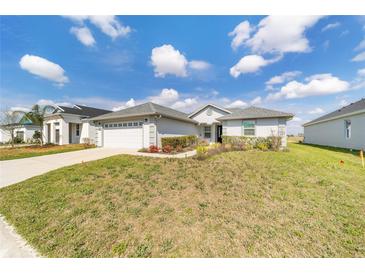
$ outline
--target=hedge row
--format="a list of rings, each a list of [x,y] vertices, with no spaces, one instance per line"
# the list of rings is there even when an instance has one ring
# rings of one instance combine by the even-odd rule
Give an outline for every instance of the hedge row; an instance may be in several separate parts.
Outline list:
[[[169,137],[165,137],[161,138],[161,143],[162,147],[166,147],[164,146],[168,145],[172,147],[175,148],[179,146],[183,148],[191,146],[196,144],[198,139],[197,138],[196,136],[192,135],[190,136],[185,136]]]
[[[222,143],[225,144],[229,144],[236,147],[241,147],[245,149],[259,148],[260,149],[266,148],[267,149],[272,149],[277,150],[281,148],[282,142],[281,137],[276,136],[264,137],[256,137],[236,136],[223,136],[222,139]]]

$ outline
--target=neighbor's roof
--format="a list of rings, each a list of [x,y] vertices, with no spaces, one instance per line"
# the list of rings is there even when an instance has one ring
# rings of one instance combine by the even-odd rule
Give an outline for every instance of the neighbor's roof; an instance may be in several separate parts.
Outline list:
[[[322,116],[307,123],[302,126],[306,126],[317,123],[335,119],[339,117],[340,117],[363,111],[365,112],[365,98],[362,99],[356,102],[350,104],[337,110]]]
[[[88,117],[93,117],[101,115],[108,113],[112,112],[111,111],[103,109],[101,109],[90,107],[79,105],[75,105],[74,107],[58,106],[57,108],[52,114],[62,113],[73,114]]]
[[[91,120],[103,120],[119,118],[124,118],[140,116],[151,115],[161,115],[165,117],[181,120],[192,123],[197,123],[197,122],[189,118],[187,114],[167,107],[156,104],[151,102],[146,103],[142,104],[132,107],[113,112],[95,117]]]
[[[226,120],[247,119],[264,118],[290,118],[294,116],[293,114],[279,111],[262,108],[252,106],[242,109],[235,108],[230,110],[234,111],[230,114],[228,114],[218,118],[217,120],[223,121]]]

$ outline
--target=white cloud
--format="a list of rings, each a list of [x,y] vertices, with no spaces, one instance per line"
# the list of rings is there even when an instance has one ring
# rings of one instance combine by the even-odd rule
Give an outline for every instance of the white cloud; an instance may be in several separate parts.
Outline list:
[[[173,109],[177,109],[182,110],[187,109],[198,104],[198,102],[196,98],[187,98],[181,101],[177,101],[171,106]]]
[[[257,71],[261,69],[261,68],[279,60],[280,58],[268,60],[259,55],[247,55],[240,59],[240,61],[230,69],[230,74],[235,78],[237,78],[241,74],[252,73]]]
[[[90,28],[84,27],[72,27],[70,30],[71,33],[74,34],[79,41],[86,46],[94,46],[94,45],[96,42],[92,34],[89,29]]]
[[[297,122],[303,121],[302,120],[300,117],[294,116],[292,120],[290,121]]]
[[[349,105],[349,102],[344,99],[342,99],[339,104],[339,106],[343,107]]]
[[[187,77],[187,68],[188,62],[184,55],[182,54],[171,45],[165,45],[158,47],[152,49],[151,62],[154,67],[155,77],[163,77],[168,74],[172,74],[181,77]]]
[[[248,105],[247,103],[241,100],[236,100],[228,104],[226,104],[226,107],[231,108],[239,108],[244,107]]]
[[[322,108],[318,107],[316,108],[315,108],[311,110],[308,111],[308,114],[321,114],[325,112]]]
[[[267,16],[259,22],[257,32],[245,43],[253,52],[262,53],[275,53],[298,52],[308,52],[311,50],[309,42],[305,36],[305,31],[317,23],[321,16]]]
[[[207,62],[199,60],[193,60],[189,62],[189,66],[191,69],[198,70],[204,70],[209,69],[211,65]]]
[[[153,102],[157,104],[166,105],[172,104],[178,100],[179,98],[179,92],[174,89],[169,89],[165,88],[156,96],[152,96],[148,97],[148,100]]]
[[[322,28],[322,32],[326,32],[325,31],[333,29],[339,27],[341,24],[338,22],[334,22],[336,23],[331,23],[326,25],[326,26]]]
[[[365,59],[365,51],[364,51],[360,53],[355,56],[351,61],[356,62],[364,61]]]
[[[357,72],[357,74],[361,77],[365,77],[365,68],[361,69],[360,68]]]
[[[239,46],[244,45],[244,43],[249,37],[250,39],[250,33],[252,30],[248,21],[244,21],[237,25],[233,31],[229,33],[229,36],[233,36],[232,43],[231,41],[231,46],[233,49],[237,49]]]
[[[70,81],[66,75],[65,77],[65,72],[63,68],[59,65],[41,57],[33,55],[25,54],[21,59],[19,63],[22,69],[27,71],[32,74],[46,79],[52,81],[56,83],[60,86],[62,86]]]
[[[354,50],[357,51],[361,50],[365,48],[365,39],[363,39],[355,48]]]
[[[259,96],[250,101],[250,104],[253,105],[258,105],[262,103],[262,98]]]
[[[132,30],[129,26],[125,26],[121,23],[120,23],[116,17],[117,16],[107,15],[103,16],[97,15],[93,16],[65,16],[68,18],[79,24],[83,25],[88,21],[94,25],[98,28],[105,34],[114,39],[127,36]]]
[[[266,85],[273,86],[271,85],[281,84],[285,82],[289,81],[300,75],[302,73],[299,71],[287,71],[289,72],[285,72],[280,75],[275,76],[271,78],[271,79],[266,82]]]
[[[135,100],[132,98],[130,99],[126,102],[121,105],[112,108],[112,111],[117,111],[127,108],[135,106],[136,104]]]
[[[30,110],[31,109],[27,107],[23,107],[15,106],[16,107],[11,107],[10,110],[12,112],[29,112]]]
[[[288,99],[308,97],[309,96],[315,96],[331,94],[338,93],[346,91],[350,89],[350,84],[346,81],[344,81],[330,74],[317,74],[306,78],[304,83],[296,81],[292,81],[281,87],[280,91],[276,93],[272,93],[268,95],[267,99],[272,100],[276,100],[282,98]]]

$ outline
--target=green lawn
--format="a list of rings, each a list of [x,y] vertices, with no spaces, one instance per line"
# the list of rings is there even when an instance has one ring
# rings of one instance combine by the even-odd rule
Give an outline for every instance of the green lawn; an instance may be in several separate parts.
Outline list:
[[[361,167],[359,157],[350,153],[297,144],[290,144],[290,152],[263,152],[257,151],[224,153],[202,161],[194,159],[167,159],[140,157],[122,155],[63,168],[0,190],[0,211],[22,236],[44,256],[53,257],[365,257],[365,170]]]
[[[96,147],[92,145],[80,144],[71,144],[69,145],[43,145],[45,146],[33,145],[11,148],[0,148],[0,161],[32,157],[53,154],[67,152],[75,151],[90,148]]]

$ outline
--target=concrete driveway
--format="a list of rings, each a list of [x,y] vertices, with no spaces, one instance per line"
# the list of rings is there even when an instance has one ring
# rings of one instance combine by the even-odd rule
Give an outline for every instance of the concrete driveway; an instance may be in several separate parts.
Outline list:
[[[29,178],[39,175],[55,169],[79,163],[96,160],[119,154],[137,154],[136,150],[131,149],[109,148],[95,148],[93,149],[89,149],[77,151],[42,156],[4,161],[0,161],[0,188],[3,187],[20,182]]]

